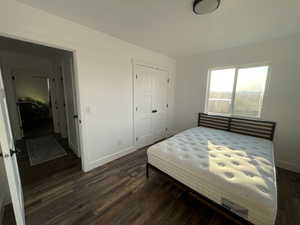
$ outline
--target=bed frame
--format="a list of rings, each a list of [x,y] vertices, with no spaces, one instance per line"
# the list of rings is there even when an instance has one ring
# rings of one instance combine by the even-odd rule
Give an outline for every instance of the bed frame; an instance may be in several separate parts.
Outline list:
[[[198,120],[198,126],[200,126],[222,130],[251,136],[267,139],[272,141],[274,137],[276,122],[257,120],[240,118],[234,117],[230,117],[215,115],[209,115],[205,113],[199,113]],[[228,219],[240,225],[248,225],[252,224],[252,223],[230,211],[230,210],[218,204],[199,193],[190,188],[154,166],[147,162],[146,167],[146,175],[149,179],[149,168],[156,171],[170,179],[189,193],[201,202],[214,210]]]
[[[198,200],[202,203],[215,211],[236,224],[241,225],[253,225],[252,223],[234,213],[228,209],[223,206],[220,205],[201,194],[195,191],[189,187],[177,180],[172,177],[166,173],[162,171],[156,167],[147,162],[146,167],[146,176],[148,180],[149,176],[150,169],[162,175],[168,179],[178,187]]]
[[[211,115],[204,113],[199,113],[198,120],[198,126],[200,126],[217,129],[237,133],[266,139],[273,140],[275,131],[276,124],[275,122],[258,120],[241,118],[235,117],[230,117],[215,115]]]

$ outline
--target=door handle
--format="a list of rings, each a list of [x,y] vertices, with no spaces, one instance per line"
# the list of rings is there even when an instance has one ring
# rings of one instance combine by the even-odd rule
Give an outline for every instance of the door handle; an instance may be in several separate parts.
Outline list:
[[[152,110],[152,113],[157,113],[157,110]]]
[[[78,118],[78,115],[73,115],[73,118],[76,119]]]

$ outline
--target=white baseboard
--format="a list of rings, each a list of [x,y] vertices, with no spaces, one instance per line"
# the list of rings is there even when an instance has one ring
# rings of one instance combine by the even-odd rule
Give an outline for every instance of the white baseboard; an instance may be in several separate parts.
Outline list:
[[[284,169],[298,173],[300,173],[300,165],[296,165],[285,161],[278,160],[277,162],[277,166]]]
[[[103,165],[107,163],[117,159],[133,152],[137,150],[136,147],[133,146],[128,148],[110,155],[104,157],[94,161],[87,166],[87,168],[85,168],[85,172],[87,172],[93,169]]]
[[[93,169],[103,165],[114,160],[124,156],[133,152],[146,146],[142,146],[138,147],[136,146],[132,146],[128,148],[115,153],[104,157],[94,161],[90,163],[87,167],[88,168],[84,168],[84,172],[87,172]],[[166,138],[167,138],[174,135],[176,133],[174,132],[170,132]]]

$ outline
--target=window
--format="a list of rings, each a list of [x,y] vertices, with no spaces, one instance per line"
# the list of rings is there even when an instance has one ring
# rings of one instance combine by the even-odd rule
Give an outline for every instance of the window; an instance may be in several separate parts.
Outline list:
[[[268,64],[263,66],[249,67],[235,67],[223,69],[214,69],[209,71],[208,94],[207,92],[206,111],[207,113],[239,116],[246,117],[260,117],[267,79],[269,68]]]

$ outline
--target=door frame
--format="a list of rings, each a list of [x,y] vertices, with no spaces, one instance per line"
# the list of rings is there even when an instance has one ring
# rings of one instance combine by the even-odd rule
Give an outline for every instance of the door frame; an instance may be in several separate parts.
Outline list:
[[[85,172],[89,171],[87,156],[85,152],[84,144],[83,139],[83,135],[82,122],[81,124],[83,114],[81,109],[80,96],[79,80],[78,67],[78,50],[75,48],[66,47],[66,46],[52,44],[44,41],[40,41],[37,39],[29,39],[20,35],[13,35],[8,33],[0,32],[1,36],[17,40],[28,42],[39,45],[41,45],[67,51],[72,52],[73,58],[73,62],[74,82],[75,92],[77,93],[76,98],[76,103],[78,115],[78,124],[77,122],[78,130],[78,151],[80,152],[81,158],[81,169]]]
[[[167,104],[169,104],[170,100],[169,96],[170,84],[171,74],[169,69],[165,66],[163,66],[147,62],[137,59],[132,58],[132,86],[133,84],[132,93],[132,98],[133,104],[132,113],[133,125],[132,123],[133,131],[133,141],[132,139],[133,146],[137,147],[136,138],[137,137],[136,132],[136,123],[135,118],[136,106],[135,97],[136,79],[136,67],[138,66],[142,66],[157,70],[163,71],[168,73],[168,76],[169,84],[167,88]],[[170,108],[169,106],[166,115],[167,119],[168,118],[169,112],[169,108]],[[168,125],[168,119],[165,120],[167,120],[166,122]]]
[[[12,133],[12,129],[11,127],[6,98],[5,88],[2,74],[0,68],[0,101],[3,101],[0,105],[0,131],[0,152],[2,155],[9,191],[10,197],[13,204],[14,213],[15,217],[15,220],[18,225],[25,225],[25,214],[23,193],[23,189],[21,185],[21,182],[17,160],[15,152],[16,150],[14,144],[14,139]],[[4,205],[0,205],[2,207]],[[6,198],[8,197],[4,196]],[[1,207],[0,209],[2,211]]]

